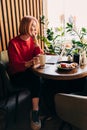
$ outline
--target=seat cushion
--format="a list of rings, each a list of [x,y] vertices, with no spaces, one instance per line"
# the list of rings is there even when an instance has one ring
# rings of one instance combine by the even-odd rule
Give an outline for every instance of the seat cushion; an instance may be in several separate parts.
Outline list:
[[[6,49],[5,51],[1,51],[0,54],[0,59],[4,64],[8,64],[9,61],[8,52]]]
[[[72,124],[73,125],[77,127],[85,130],[86,127],[87,129],[87,96],[76,95],[72,94],[59,93],[55,95],[55,105],[56,111],[58,116],[65,121],[67,121],[67,122]]]

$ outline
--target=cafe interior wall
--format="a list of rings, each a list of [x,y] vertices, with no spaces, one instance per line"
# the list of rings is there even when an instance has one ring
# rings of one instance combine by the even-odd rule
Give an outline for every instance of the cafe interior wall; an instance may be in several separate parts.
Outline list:
[[[38,20],[39,22],[39,18],[43,13],[43,0],[1,0],[0,3],[0,13],[1,11],[0,16],[1,16],[0,19],[1,17],[0,24],[1,33],[0,44],[0,52],[6,50],[9,43],[9,40],[16,36],[19,33],[18,30],[20,20],[23,16],[28,15],[35,16]],[[43,27],[40,23],[40,28],[39,32],[41,36],[43,32]],[[39,40],[39,42],[42,48],[43,48],[43,44],[42,41]]]

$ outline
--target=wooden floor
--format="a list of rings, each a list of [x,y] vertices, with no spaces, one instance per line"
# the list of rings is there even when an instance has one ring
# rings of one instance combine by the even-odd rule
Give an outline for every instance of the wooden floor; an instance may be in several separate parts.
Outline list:
[[[10,120],[12,119],[9,117],[9,121],[10,121],[8,128],[5,130],[31,130],[30,125],[30,121],[29,112],[30,114],[29,108],[26,108],[26,105],[22,105],[24,106],[20,107],[20,110],[18,114],[16,123],[12,123],[14,122]],[[43,119],[42,122],[42,128],[39,130],[59,130],[59,126],[61,125],[62,121],[59,117],[55,116],[50,120],[45,120],[44,125],[43,123]],[[67,127],[67,126],[62,130],[69,130]],[[73,130],[79,130],[77,129],[73,127]]]
[[[32,130],[30,127],[30,121],[28,115],[26,117],[22,117],[22,116],[18,119],[17,123],[11,124],[10,125],[8,129],[9,130]],[[59,127],[62,122],[62,120],[60,118],[56,117],[50,120],[46,120],[44,124],[44,126],[42,123],[42,128],[39,130],[59,130]],[[62,130],[69,130],[67,126]],[[79,130],[77,128],[73,127],[73,130]]]
[[[12,124],[8,130],[32,130],[30,127],[30,120],[29,123],[27,119],[27,121],[22,121],[24,120],[20,121],[19,123],[15,124],[14,123],[14,127]],[[41,129],[42,130],[58,130],[59,125],[59,123],[60,125],[59,120],[55,119],[53,119],[49,121],[46,121],[44,125]]]

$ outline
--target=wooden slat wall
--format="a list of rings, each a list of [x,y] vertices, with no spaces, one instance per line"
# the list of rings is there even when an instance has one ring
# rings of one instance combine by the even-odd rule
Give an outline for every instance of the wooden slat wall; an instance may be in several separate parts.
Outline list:
[[[43,14],[43,0],[1,0],[1,4],[0,13],[1,11],[0,17],[1,15],[0,19],[1,17],[0,26],[1,31],[0,46],[0,51],[6,50],[9,43],[9,40],[13,38],[14,36],[18,35],[18,31],[20,19],[24,16],[27,15],[35,16],[39,21],[39,17]],[[42,28],[40,24],[40,34],[44,33],[43,32],[43,26]],[[39,40],[41,47],[43,47],[43,45],[42,44]]]

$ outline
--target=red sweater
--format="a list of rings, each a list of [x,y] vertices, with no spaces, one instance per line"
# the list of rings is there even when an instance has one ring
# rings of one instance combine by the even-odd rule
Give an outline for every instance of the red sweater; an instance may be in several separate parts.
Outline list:
[[[36,47],[34,46],[34,42],[31,36],[30,39],[27,41],[25,41],[19,38],[21,37],[18,36],[16,37],[9,42],[8,51],[9,59],[9,63],[8,67],[10,68],[8,68],[10,73],[13,74],[19,72],[25,71],[26,70],[25,63],[26,62],[30,60],[35,56],[41,53],[45,53],[43,51],[40,47]]]

